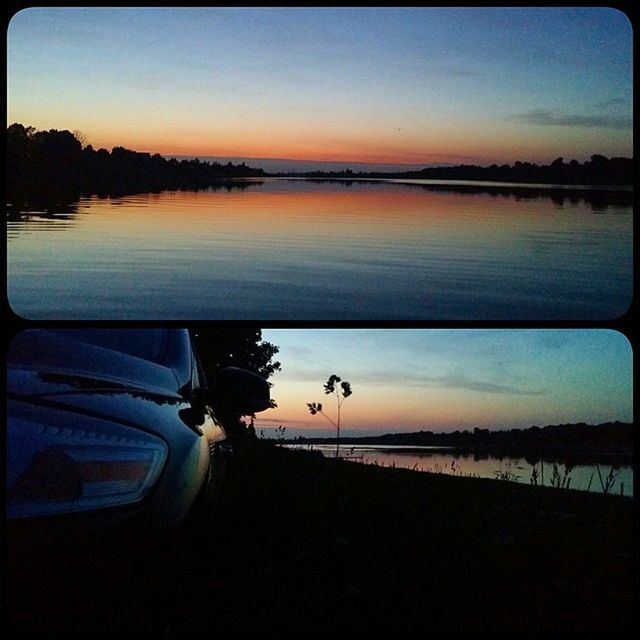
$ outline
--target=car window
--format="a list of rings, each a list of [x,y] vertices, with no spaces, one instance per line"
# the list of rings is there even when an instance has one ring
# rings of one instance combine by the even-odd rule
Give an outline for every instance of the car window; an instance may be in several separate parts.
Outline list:
[[[131,330],[117,329],[69,329],[59,330],[51,330],[52,333],[78,341],[117,351],[153,362],[162,363],[166,357],[168,341],[168,331],[164,329],[135,329]]]

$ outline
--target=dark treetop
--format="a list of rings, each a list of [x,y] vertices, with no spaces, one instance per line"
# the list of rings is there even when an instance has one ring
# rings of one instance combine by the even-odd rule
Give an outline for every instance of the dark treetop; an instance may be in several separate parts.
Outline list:
[[[82,135],[65,130],[36,131],[33,127],[26,127],[20,124],[13,124],[7,128],[7,190],[8,202],[14,204],[26,199],[42,197],[68,199],[81,194],[104,194],[117,195],[169,189],[196,189],[218,184],[237,178],[258,177],[266,175],[263,170],[250,168],[243,163],[239,165],[202,162],[197,159],[187,160],[166,159],[159,154],[141,153],[118,146],[109,151],[102,149],[94,150],[90,144],[82,148]]]
[[[7,128],[7,201],[15,207],[24,202],[41,200],[71,202],[81,194],[120,195],[152,191],[230,186],[235,187],[242,183],[232,181],[237,178],[254,178],[272,175],[330,179],[387,178],[509,182],[513,183],[604,186],[632,186],[632,158],[607,158],[601,155],[593,155],[590,160],[581,164],[575,160],[565,163],[561,157],[547,166],[518,161],[513,165],[493,165],[486,167],[467,165],[429,168],[397,173],[339,171],[278,174],[267,174],[264,170],[248,167],[243,163],[238,165],[203,162],[197,159],[186,160],[166,159],[159,154],[137,152],[118,146],[109,151],[82,145],[83,134],[66,130],[37,131],[34,127],[14,123]]]

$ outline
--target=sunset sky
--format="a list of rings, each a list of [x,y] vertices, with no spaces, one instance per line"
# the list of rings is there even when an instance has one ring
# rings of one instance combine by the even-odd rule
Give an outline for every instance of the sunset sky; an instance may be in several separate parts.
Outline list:
[[[8,123],[82,131],[94,148],[122,145],[132,149],[175,155],[419,164],[512,162],[520,159],[546,163],[559,156],[583,161],[595,152],[608,156],[632,155],[632,33],[627,16],[610,8],[469,9],[407,8],[328,8],[272,9],[250,8],[171,9],[29,8],[13,16],[8,29]]]
[[[615,420],[632,421],[632,354],[630,344],[622,334],[608,330],[534,330],[310,329],[263,330],[263,339],[279,345],[282,372],[274,374],[272,394],[279,408],[258,414],[256,427],[268,437],[279,424],[285,427],[287,435],[332,436],[336,431],[321,415],[310,416],[306,402],[322,402],[331,417],[335,418],[335,399],[324,394],[323,385],[334,372],[351,383],[354,392],[343,404],[343,434],[362,435],[378,432],[428,430],[445,431],[481,428],[522,428],[572,422],[598,423]]]

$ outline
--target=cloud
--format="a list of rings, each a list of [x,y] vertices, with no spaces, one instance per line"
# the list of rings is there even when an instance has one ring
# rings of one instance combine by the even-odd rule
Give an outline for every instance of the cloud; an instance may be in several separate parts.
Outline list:
[[[458,372],[437,376],[430,375],[417,372],[406,372],[386,370],[384,371],[363,372],[361,376],[355,377],[359,382],[374,385],[385,385],[434,388],[462,389],[486,393],[510,395],[535,396],[546,394],[546,390],[542,389],[531,390],[512,384],[503,384],[473,379],[463,372]]]
[[[613,98],[599,102],[594,105],[597,109],[605,110],[609,109],[613,107],[626,106],[628,102],[623,98],[617,97]]]
[[[278,419],[270,418],[266,418],[261,416],[256,416],[256,422],[258,422],[262,425],[263,423],[274,424],[280,425],[286,422],[290,423],[295,421],[288,418],[276,418]]]
[[[456,388],[489,393],[513,395],[535,396],[544,394],[545,390],[529,390],[516,387],[512,385],[506,385],[468,379],[465,375],[458,374],[433,378],[434,386],[438,386],[446,388]]]
[[[632,120],[631,116],[587,115],[560,113],[554,111],[542,109],[536,109],[523,114],[519,114],[514,117],[515,120],[523,123],[540,125],[591,128],[622,129],[631,128],[632,124]]]
[[[485,393],[526,396],[535,396],[544,395],[547,391],[543,389],[532,390],[512,384],[502,384],[473,379],[462,373],[458,373],[435,376],[408,371],[395,371],[387,369],[383,371],[353,371],[344,377],[352,382],[356,381],[360,384],[380,386],[437,388],[460,389]],[[286,376],[273,380],[276,384],[280,381],[312,382],[323,383],[328,377],[327,368],[319,369],[294,369],[288,366]],[[510,378],[514,379],[513,373]]]

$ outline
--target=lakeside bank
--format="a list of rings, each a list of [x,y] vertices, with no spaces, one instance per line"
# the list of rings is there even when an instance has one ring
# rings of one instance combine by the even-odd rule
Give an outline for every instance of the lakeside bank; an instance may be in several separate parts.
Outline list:
[[[497,480],[457,477],[361,465],[324,458],[317,452],[291,451],[259,443],[236,454],[221,481],[215,509],[216,529],[212,573],[198,584],[199,591],[211,593],[220,585],[209,620],[203,621],[190,598],[181,599],[181,614],[175,628],[183,631],[222,630],[241,633],[294,632],[413,633],[426,630],[459,632],[472,631],[525,632],[629,630],[632,623],[632,531],[633,499],[522,485]]]

